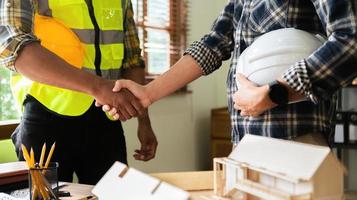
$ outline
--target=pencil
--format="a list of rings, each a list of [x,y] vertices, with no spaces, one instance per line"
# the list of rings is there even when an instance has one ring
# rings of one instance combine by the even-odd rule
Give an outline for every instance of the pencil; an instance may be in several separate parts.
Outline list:
[[[51,147],[50,151],[45,164],[45,168],[47,168],[50,162],[52,156],[55,148],[56,143],[55,141]]]
[[[30,161],[32,166],[35,167],[35,160],[33,148],[31,146],[30,155]]]
[[[40,168],[44,167],[43,166],[43,163],[46,150],[46,144],[45,142],[42,148],[40,159],[39,164]]]
[[[23,152],[23,156],[29,168],[33,168],[34,167],[31,162],[31,158],[26,148],[23,144],[21,144],[22,152]],[[31,173],[31,176],[34,182],[34,186],[37,185],[38,185],[39,188],[38,188],[41,194],[43,194],[43,190],[42,192],[40,188],[41,186],[36,179],[36,176],[35,175]]]
[[[32,167],[30,161],[31,160],[28,152],[26,148],[23,144],[21,144],[22,152],[23,152],[23,156],[27,164],[30,168]]]
[[[35,193],[34,196],[37,196],[38,193],[45,199],[48,199],[49,197],[49,196],[46,192],[45,186],[44,185],[41,180],[39,176],[39,174],[35,173],[38,171],[33,171],[33,173],[30,172],[33,182],[35,190],[34,193]],[[31,157],[29,154],[26,148],[23,144],[21,144],[22,152],[23,152],[23,156],[29,168],[35,168],[34,163],[34,153],[32,147],[31,150]],[[36,192],[36,188],[37,190],[38,192]]]

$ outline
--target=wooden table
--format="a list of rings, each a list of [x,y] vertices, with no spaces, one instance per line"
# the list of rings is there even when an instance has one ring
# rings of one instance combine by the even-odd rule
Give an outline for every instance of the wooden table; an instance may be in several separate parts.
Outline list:
[[[61,189],[62,190],[70,192],[72,196],[70,197],[61,197],[60,200],[99,200],[90,192],[93,188],[93,186],[89,185],[78,184],[72,183],[67,183],[66,186]],[[212,190],[204,190],[192,191],[193,190],[189,191],[191,195],[190,200],[207,200],[212,198],[213,192]]]
[[[150,174],[152,176],[190,192],[191,195],[190,200],[209,200],[213,199],[216,200],[220,199],[223,200],[226,198],[219,198],[214,196],[213,191],[213,171],[202,171],[200,172],[186,172],[168,173],[164,173]],[[72,183],[66,183],[66,186],[61,189],[62,190],[69,191],[72,195],[72,197],[61,198],[61,200],[98,200],[91,192],[93,186],[89,185],[76,184]],[[357,200],[357,192],[350,192],[346,194],[346,200]]]
[[[213,171],[206,171],[204,172],[188,172],[168,173],[164,173],[150,174],[150,175],[168,183],[169,183],[187,191],[191,193],[191,200],[202,200],[209,199],[213,194]],[[59,199],[63,200],[98,200],[91,192],[94,186],[72,183],[65,183],[64,182],[65,186],[61,187],[61,190],[70,192],[72,196],[70,197],[63,197]]]
[[[97,200],[97,199],[91,192],[94,186],[90,185],[79,184],[73,183],[64,183],[65,185],[63,188],[62,186],[60,190],[65,191],[67,191],[71,193],[71,197],[62,197],[59,199],[64,200]]]

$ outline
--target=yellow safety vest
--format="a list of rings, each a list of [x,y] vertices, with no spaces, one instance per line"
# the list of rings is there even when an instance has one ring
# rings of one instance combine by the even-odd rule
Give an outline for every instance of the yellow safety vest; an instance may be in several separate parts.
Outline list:
[[[36,13],[43,18],[50,17],[63,24],[73,33],[78,37],[84,53],[82,58],[71,60],[66,59],[66,55],[62,56],[58,54],[62,58],[74,66],[78,64],[78,60],[83,63],[76,66],[87,72],[99,75],[107,79],[118,79],[124,55],[124,33],[123,29],[125,12],[127,4],[127,0],[38,0],[38,5]],[[83,93],[56,87],[31,81],[18,73],[14,73],[12,77],[11,84],[13,93],[21,107],[27,94],[31,95],[50,110],[61,115],[72,116],[77,116],[81,115],[87,111],[93,102],[93,97]],[[76,55],[81,56],[77,48],[70,51],[62,51],[70,57],[74,52],[78,51]],[[37,24],[35,19],[35,35],[41,35],[40,27],[36,28]],[[46,47],[51,50],[51,44]],[[46,42],[40,37],[42,43]],[[67,49],[67,46],[62,47]]]

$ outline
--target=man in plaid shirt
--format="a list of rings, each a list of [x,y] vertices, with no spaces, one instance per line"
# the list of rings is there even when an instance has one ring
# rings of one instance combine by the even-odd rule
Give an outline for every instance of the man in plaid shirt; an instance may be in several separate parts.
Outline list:
[[[334,130],[333,117],[335,109],[335,101],[334,94],[337,90],[346,85],[357,75],[357,29],[356,0],[229,0],[221,13],[215,21],[210,32],[199,41],[195,42],[187,49],[183,58],[179,61],[166,73],[154,81],[143,87],[129,81],[118,81],[115,89],[128,88],[141,100],[144,106],[148,106],[155,101],[203,75],[207,75],[218,69],[223,61],[232,58],[227,80],[228,106],[231,115],[232,133],[232,143],[238,143],[243,134],[254,134],[277,138],[290,139],[297,139],[309,133],[317,133],[317,138],[322,138],[321,134],[327,137],[331,137]],[[311,100],[292,104],[278,105],[269,98],[269,85],[255,86],[243,76],[235,77],[238,59],[241,53],[261,35],[270,31],[290,27],[324,35],[329,39],[324,44],[307,58],[300,61],[291,66],[282,77],[276,77],[278,84],[282,85],[288,93],[288,100],[293,101],[305,98]],[[236,77],[242,86],[238,91],[236,84]]]

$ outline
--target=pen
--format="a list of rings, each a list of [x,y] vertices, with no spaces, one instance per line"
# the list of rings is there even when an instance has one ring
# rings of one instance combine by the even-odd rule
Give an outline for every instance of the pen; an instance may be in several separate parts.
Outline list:
[[[92,200],[97,199],[93,196],[88,196],[84,197],[79,199],[80,200]]]

